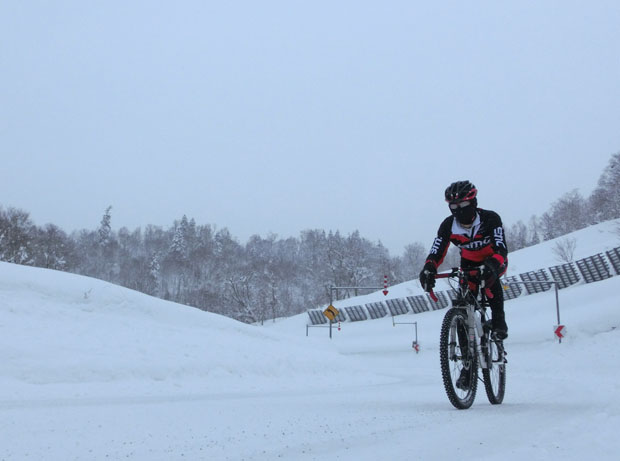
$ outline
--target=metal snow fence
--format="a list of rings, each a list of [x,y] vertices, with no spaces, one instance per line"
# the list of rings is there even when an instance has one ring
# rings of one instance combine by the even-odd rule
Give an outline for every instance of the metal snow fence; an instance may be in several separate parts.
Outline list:
[[[370,315],[371,319],[375,319],[385,317],[387,314],[387,310],[385,306],[382,302],[375,302],[366,304],[366,308]]]
[[[340,310],[338,314],[334,319],[332,323],[344,322],[348,320],[347,319],[343,311],[344,310]]]
[[[608,265],[602,254],[598,254],[578,261],[576,263],[587,284],[589,283],[606,279],[611,277]]]
[[[504,291],[504,299],[508,300],[516,298],[520,296],[522,292],[521,286],[513,282],[518,282],[517,276],[509,276],[505,278],[503,283]]]
[[[344,310],[349,319],[353,322],[356,321],[360,321],[367,320],[367,316],[364,310],[361,305],[356,305],[358,306],[345,307]]]
[[[450,305],[449,298],[446,294],[446,292],[441,291],[443,292],[435,292],[435,294],[438,299],[437,303],[431,299],[429,294],[427,294],[428,299],[433,310],[437,310],[445,308],[449,306]]]
[[[566,264],[550,267],[549,269],[553,278],[558,284],[558,288],[563,289],[578,282],[579,282],[580,278],[572,262]]]
[[[524,282],[528,294],[532,294],[547,291],[551,288],[553,282],[551,282],[545,270],[541,269],[537,271],[533,271],[521,274],[520,275],[521,280]],[[548,281],[551,283],[539,283],[541,282],[545,282]],[[529,282],[538,282],[536,283],[527,283]]]
[[[327,319],[321,310],[312,310],[307,312],[310,318],[312,325],[318,325],[327,323]]]
[[[424,312],[429,310],[429,305],[428,305],[426,296],[422,295],[415,296],[410,296],[406,298],[411,306],[414,313],[419,313]]]
[[[452,289],[445,292],[453,306],[455,300],[457,299],[458,295],[457,291],[454,289]]]
[[[386,303],[390,312],[392,316],[398,315],[405,314],[410,310],[404,298],[393,298],[386,300]]]
[[[613,267],[617,275],[620,275],[620,248],[615,248],[606,252],[607,256]]]

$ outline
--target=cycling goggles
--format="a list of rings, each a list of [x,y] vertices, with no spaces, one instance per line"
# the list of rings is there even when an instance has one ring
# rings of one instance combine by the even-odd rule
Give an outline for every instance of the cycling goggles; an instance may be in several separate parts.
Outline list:
[[[463,202],[454,203],[450,203],[449,206],[451,210],[455,210],[459,208],[464,208],[470,205],[472,203],[469,201],[461,201]]]

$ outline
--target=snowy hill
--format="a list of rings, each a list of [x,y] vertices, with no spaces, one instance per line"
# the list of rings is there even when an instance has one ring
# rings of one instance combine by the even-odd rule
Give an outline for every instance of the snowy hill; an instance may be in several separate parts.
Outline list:
[[[490,406],[482,391],[470,411],[456,411],[448,402],[441,383],[437,347],[440,323],[445,311],[399,316],[401,322],[417,321],[421,353],[412,351],[413,325],[392,325],[391,318],[344,324],[330,342],[325,329],[314,329],[305,337],[306,314],[261,327],[246,325],[223,317],[164,301],[94,279],[59,272],[0,263],[0,383],[3,395],[0,399],[0,460],[38,459],[237,460],[245,459],[333,460],[431,460],[457,456],[466,459],[582,459],[586,457],[616,459],[616,428],[620,422],[619,383],[620,306],[617,300],[620,277],[560,290],[562,321],[569,333],[561,345],[554,340],[555,300],[552,291],[515,299],[505,304],[510,330],[507,392],[504,405]],[[576,259],[619,246],[614,221],[571,234],[577,240]],[[551,251],[553,241],[510,254],[511,270],[522,272],[558,264]],[[415,281],[390,288],[390,296],[405,296],[420,290]],[[384,299],[375,292],[362,300]]]

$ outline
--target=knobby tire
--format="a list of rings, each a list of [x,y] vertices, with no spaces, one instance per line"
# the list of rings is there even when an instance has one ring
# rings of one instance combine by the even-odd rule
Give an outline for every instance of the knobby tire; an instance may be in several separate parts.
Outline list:
[[[466,409],[470,408],[475,399],[477,389],[478,377],[478,359],[476,351],[476,346],[474,343],[474,352],[472,357],[468,357],[468,353],[464,355],[460,350],[459,340],[457,332],[459,329],[467,335],[467,314],[463,309],[455,308],[451,308],[447,312],[443,320],[440,336],[440,360],[442,376],[445,390],[449,400],[457,409]],[[468,365],[471,369],[468,389],[463,390],[456,387],[456,381],[460,374],[460,370]],[[451,343],[454,344],[455,354],[450,358]],[[465,363],[465,357],[469,363]]]
[[[488,368],[482,370],[483,379],[487,396],[490,403],[496,405],[503,402],[505,392],[506,376],[506,368],[503,351],[503,343],[494,340],[490,338],[490,334],[486,333],[485,337],[489,346],[487,356]]]

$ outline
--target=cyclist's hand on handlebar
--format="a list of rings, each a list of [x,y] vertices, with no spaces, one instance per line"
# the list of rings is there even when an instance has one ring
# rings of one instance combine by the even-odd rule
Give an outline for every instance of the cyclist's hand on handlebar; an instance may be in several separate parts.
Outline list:
[[[430,292],[434,288],[435,284],[435,275],[437,274],[437,270],[435,265],[432,261],[427,261],[422,270],[419,277],[420,283],[422,287],[425,291]]]

